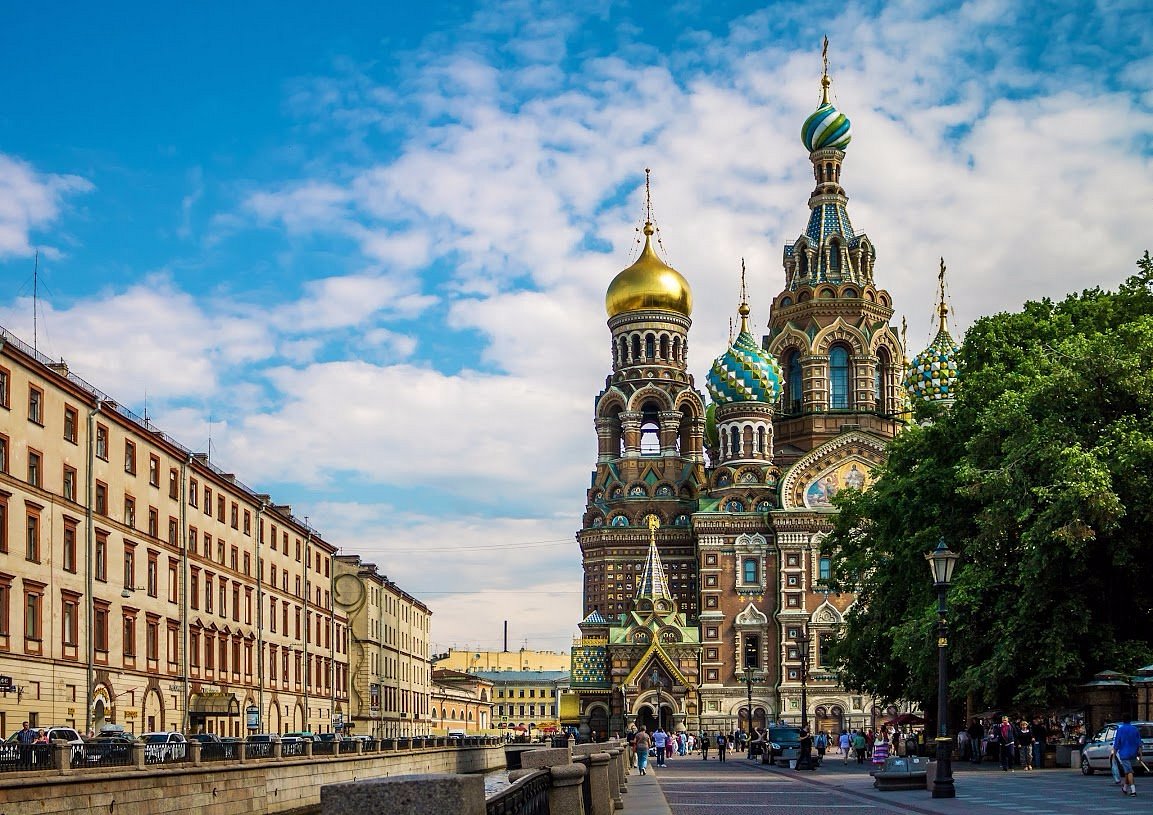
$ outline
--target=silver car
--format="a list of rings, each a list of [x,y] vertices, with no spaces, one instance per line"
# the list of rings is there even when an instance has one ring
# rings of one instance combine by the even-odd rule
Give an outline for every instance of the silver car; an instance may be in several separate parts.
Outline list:
[[[1083,774],[1092,775],[1095,771],[1110,772],[1110,757],[1114,738],[1119,723],[1109,723],[1102,728],[1093,739],[1087,742],[1083,748],[1080,767]],[[1142,757],[1153,757],[1153,722],[1136,721],[1131,723],[1139,729],[1142,740]],[[1135,769],[1140,773],[1141,769],[1138,765]]]

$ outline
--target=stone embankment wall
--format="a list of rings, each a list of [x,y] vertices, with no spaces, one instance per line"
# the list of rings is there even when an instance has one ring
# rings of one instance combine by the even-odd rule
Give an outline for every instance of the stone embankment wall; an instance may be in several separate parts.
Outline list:
[[[141,769],[78,770],[64,774],[33,773],[0,775],[0,815],[47,815],[85,813],[101,815],[235,815],[239,813],[289,814],[319,811],[321,786],[388,776],[436,773],[465,774],[505,768],[504,746],[498,745],[428,748],[418,750],[303,758],[248,760],[244,763],[209,762],[194,767],[191,763]]]

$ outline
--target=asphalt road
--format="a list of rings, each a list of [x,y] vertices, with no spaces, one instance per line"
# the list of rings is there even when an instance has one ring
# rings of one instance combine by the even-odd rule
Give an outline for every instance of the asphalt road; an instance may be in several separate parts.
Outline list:
[[[768,767],[733,754],[723,765],[712,756],[706,763],[698,756],[674,757],[666,767],[652,770],[673,815],[876,815],[892,813],[1021,813],[1025,815],[1063,815],[1153,813],[1153,778],[1137,778],[1137,797],[1124,797],[1106,773],[1087,777],[1073,769],[1003,772],[991,762],[976,768],[966,763],[957,767],[955,774],[957,796],[953,799],[933,799],[927,790],[881,792],[873,788],[867,765],[842,764],[840,756],[828,756],[823,766],[813,773]]]

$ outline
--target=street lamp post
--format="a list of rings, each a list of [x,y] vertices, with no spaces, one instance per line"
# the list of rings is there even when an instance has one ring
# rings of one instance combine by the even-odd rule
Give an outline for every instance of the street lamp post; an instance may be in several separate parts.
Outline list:
[[[807,731],[808,725],[807,680],[809,669],[809,662],[810,656],[809,651],[811,639],[807,626],[801,626],[795,641],[798,648],[801,665],[801,728]],[[798,770],[811,770],[811,755],[801,754],[796,765]]]
[[[744,667],[743,672],[744,678],[747,688],[747,733],[748,739],[747,744],[748,756],[752,755],[753,729],[752,722],[753,718],[752,699],[752,684],[755,678],[756,668],[750,664]]]
[[[935,549],[925,556],[931,568],[938,597],[938,708],[937,712],[938,734],[936,741],[936,773],[932,783],[932,798],[954,798],[956,793],[951,766],[951,740],[948,734],[947,717],[948,713],[947,682],[947,655],[948,637],[946,596],[958,555],[947,548],[942,538]]]
[[[657,729],[661,729],[661,723],[662,715],[661,711],[662,705],[662,681],[658,672],[655,667],[651,673],[650,677],[651,683],[657,688],[657,700],[656,721]]]

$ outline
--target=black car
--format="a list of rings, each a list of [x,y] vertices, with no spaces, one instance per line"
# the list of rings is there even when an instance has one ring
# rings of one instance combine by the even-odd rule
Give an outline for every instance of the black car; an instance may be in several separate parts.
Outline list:
[[[133,764],[132,745],[136,742],[131,736],[125,733],[103,734],[94,738],[87,740],[85,747],[85,756],[89,766],[128,766]]]
[[[775,764],[779,761],[784,762],[797,759],[799,755],[801,737],[799,728],[784,726],[771,726],[768,730],[769,751],[762,758],[763,763]]]

